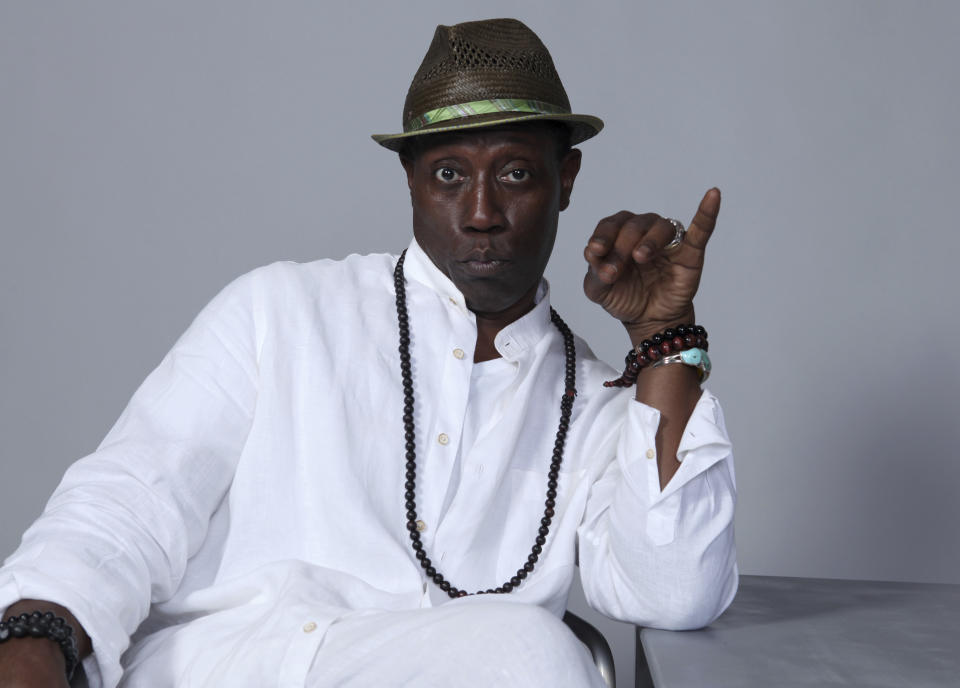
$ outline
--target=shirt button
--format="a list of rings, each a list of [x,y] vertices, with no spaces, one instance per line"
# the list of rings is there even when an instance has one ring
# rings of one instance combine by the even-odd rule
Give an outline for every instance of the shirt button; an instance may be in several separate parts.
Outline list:
[[[304,633],[311,633],[317,629],[317,624],[311,621],[305,624],[302,629]]]
[[[447,445],[449,442],[449,436],[444,433],[440,433],[438,436],[437,440],[439,444],[443,445]]]
[[[453,351],[453,355],[458,359],[463,359],[465,354],[463,350],[459,348],[455,348]]]
[[[651,448],[652,449],[648,449],[646,453],[646,457],[649,459],[653,459],[655,455],[655,451]]]
[[[456,305],[454,306],[458,305],[458,303],[456,299],[452,297],[448,297],[451,304]]]
[[[416,526],[418,531],[421,532],[425,531],[427,527],[427,524],[422,520],[417,520],[416,522]]]

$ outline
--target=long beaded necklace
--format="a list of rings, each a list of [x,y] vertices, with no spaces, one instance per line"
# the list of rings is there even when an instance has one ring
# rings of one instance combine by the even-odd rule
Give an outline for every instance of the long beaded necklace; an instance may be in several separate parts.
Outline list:
[[[452,598],[467,596],[469,592],[451,585],[436,568],[424,549],[418,528],[415,495],[416,466],[414,412],[414,396],[409,348],[410,337],[403,266],[406,254],[405,250],[399,258],[394,273],[397,313],[399,329],[399,352],[404,398],[403,420],[405,433],[405,502],[408,532],[415,555],[428,577]],[[550,308],[551,321],[563,336],[565,351],[565,391],[560,401],[561,414],[548,475],[544,515],[541,519],[537,537],[527,560],[508,581],[495,588],[480,590],[472,594],[506,594],[519,586],[534,569],[544,546],[555,511],[559,472],[576,389],[576,355],[572,332],[556,312]]]

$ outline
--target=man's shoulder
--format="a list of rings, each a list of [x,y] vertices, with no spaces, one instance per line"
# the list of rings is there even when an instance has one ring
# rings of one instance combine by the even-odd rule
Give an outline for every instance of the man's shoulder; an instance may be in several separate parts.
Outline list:
[[[392,286],[392,273],[397,257],[389,253],[364,254],[352,254],[340,259],[318,259],[306,262],[278,261],[255,268],[237,279],[237,283],[246,283],[253,292],[270,300],[287,299],[295,295],[314,297],[333,292],[344,293],[361,289],[374,289]]]
[[[373,253],[371,254],[352,254],[340,259],[322,258],[303,262],[288,260],[283,260],[263,265],[247,273],[256,281],[269,282],[313,282],[344,279],[354,280],[371,279],[381,279],[384,274],[391,275],[398,256],[387,253]]]
[[[306,262],[278,261],[255,268],[234,279],[217,294],[204,310],[207,315],[218,313],[247,314],[258,327],[272,328],[283,322],[314,320],[318,315],[328,318],[340,317],[352,310],[375,309],[378,302],[393,302],[393,270],[398,257],[385,254],[350,255],[342,259],[320,259]]]
[[[585,378],[584,382],[589,384],[592,389],[599,384],[602,389],[602,381],[613,379],[619,376],[618,372],[606,362],[598,358],[589,345],[582,337],[574,333],[574,337],[580,372]]]

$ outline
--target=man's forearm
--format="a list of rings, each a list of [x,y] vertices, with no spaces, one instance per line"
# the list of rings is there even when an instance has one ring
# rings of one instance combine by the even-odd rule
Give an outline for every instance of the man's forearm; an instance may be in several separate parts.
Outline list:
[[[676,454],[685,428],[701,395],[699,372],[693,367],[681,363],[655,367],[646,367],[640,370],[636,383],[636,400],[660,411],[660,421],[656,436],[656,453],[661,491],[680,467]],[[627,328],[634,348],[660,328],[649,331],[638,328]],[[693,322],[692,312],[688,322]]]

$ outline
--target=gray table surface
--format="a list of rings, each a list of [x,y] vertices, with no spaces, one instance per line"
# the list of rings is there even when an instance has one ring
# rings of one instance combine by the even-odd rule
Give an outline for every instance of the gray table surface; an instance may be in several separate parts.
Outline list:
[[[637,687],[648,685],[651,678],[656,688],[860,686],[874,688],[907,686],[911,688],[960,687],[960,585],[946,585],[755,576],[742,576],[736,599],[723,616],[706,629],[689,632],[637,629]]]

